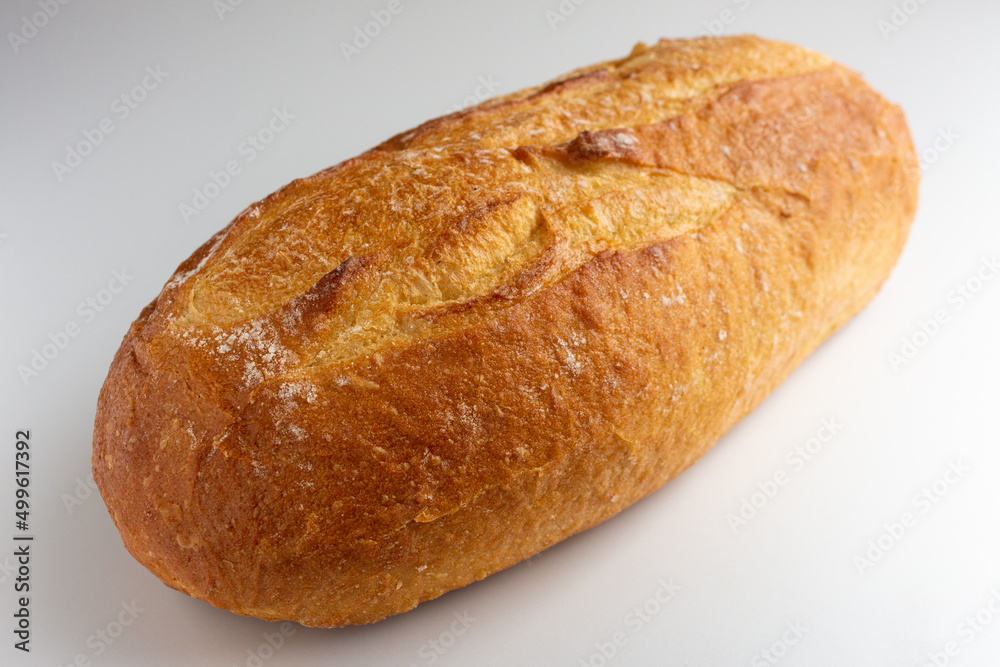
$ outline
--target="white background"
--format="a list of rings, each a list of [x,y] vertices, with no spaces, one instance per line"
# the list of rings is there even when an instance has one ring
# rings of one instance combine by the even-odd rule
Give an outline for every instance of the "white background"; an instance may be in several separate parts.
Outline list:
[[[761,652],[774,644],[782,665],[922,665],[953,640],[959,653],[937,664],[996,665],[1000,659],[1000,616],[985,610],[979,632],[964,624],[1000,593],[1000,451],[996,417],[1000,403],[1000,277],[989,280],[960,308],[955,287],[975,282],[984,258],[1000,255],[997,197],[1000,168],[1000,5],[991,1],[908,0],[891,33],[893,6],[889,1],[744,0],[563,2],[566,20],[551,24],[560,2],[401,0],[402,11],[349,63],[339,47],[386,2],[321,3],[247,0],[221,17],[211,2],[70,2],[15,51],[9,36],[40,10],[36,0],[12,0],[0,8],[0,320],[0,665],[69,665],[80,656],[96,665],[426,665],[678,665],[765,665]],[[821,347],[763,404],[677,480],[623,514],[516,567],[372,626],[327,630],[293,627],[276,652],[263,643],[283,626],[233,615],[168,589],[127,554],[98,494],[89,492],[91,434],[97,393],[125,329],[185,257],[240,210],[289,181],[341,161],[474,95],[481,76],[503,93],[543,82],[575,67],[627,54],[635,41],[698,35],[709,27],[782,39],[822,51],[855,69],[907,112],[915,143],[927,158],[919,211],[908,245],[890,280],[867,309]],[[14,435],[17,428],[32,429],[31,654],[13,650]],[[205,210],[185,224],[178,208],[231,158],[243,169]],[[60,182],[51,166],[106,117],[115,129]],[[275,107],[295,118],[251,163],[237,149],[247,136],[266,126]],[[735,533],[727,517],[779,470],[790,479]],[[70,322],[81,329],[38,375],[22,381],[19,368]],[[111,110],[114,100],[141,83],[146,66],[159,67],[167,76],[125,119]],[[785,458],[832,416],[844,427],[798,471]],[[948,319],[905,365],[894,369],[888,359],[940,308]],[[906,511],[916,521],[863,573],[856,560]],[[91,320],[77,307],[106,287],[115,269],[135,277]],[[968,469],[927,508],[913,498],[946,474],[952,463]],[[132,602],[142,611],[109,645],[97,639]],[[649,602],[670,578],[680,589],[668,604]],[[456,612],[475,620],[461,636],[448,635]],[[598,652],[618,631],[625,639],[609,661]],[[647,604],[655,612],[638,624],[629,611]],[[787,622],[806,628],[800,639],[786,632]],[[436,653],[432,641],[451,645]]]

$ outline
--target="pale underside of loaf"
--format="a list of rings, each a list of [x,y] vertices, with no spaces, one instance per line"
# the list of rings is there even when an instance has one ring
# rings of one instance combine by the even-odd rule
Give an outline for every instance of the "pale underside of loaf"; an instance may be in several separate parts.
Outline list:
[[[125,337],[99,401],[93,460],[95,477],[128,550],[167,584],[238,613],[324,626],[375,621],[502,569],[617,513],[683,470],[760,401],[813,349],[873,297],[902,248],[916,204],[916,163],[903,115],[849,70],[805,49],[750,37],[665,41],[559,79],[422,125],[335,167],[289,185],[247,209],[185,262]]]

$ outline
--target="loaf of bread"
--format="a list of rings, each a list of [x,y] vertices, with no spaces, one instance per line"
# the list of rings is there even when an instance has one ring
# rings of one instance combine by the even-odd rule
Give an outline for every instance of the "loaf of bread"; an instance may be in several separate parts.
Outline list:
[[[325,627],[374,622],[501,570],[618,513],[680,473],[767,396],[800,361],[873,298],[901,251],[916,207],[919,170],[903,114],[842,65],[796,46],[746,36],[640,43],[627,58],[574,71],[560,79],[433,120],[327,170],[290,184],[245,210],[187,259],[127,332],[98,399],[92,464],[97,484],[128,551],[167,585],[235,613]]]

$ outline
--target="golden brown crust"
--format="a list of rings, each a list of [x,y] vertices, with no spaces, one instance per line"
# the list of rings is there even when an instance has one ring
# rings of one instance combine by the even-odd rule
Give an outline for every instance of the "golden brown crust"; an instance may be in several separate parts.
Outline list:
[[[903,115],[847,69],[797,47],[748,37],[666,41],[636,48],[628,58],[579,70],[562,79],[424,124],[340,165],[289,185],[248,209],[188,259],[127,333],[100,395],[94,437],[94,475],[129,552],[170,586],[238,613],[325,627],[375,621],[502,569],[615,514],[678,474],[757,404],[818,344],[865,305],[888,275],[905,240],[918,195],[916,161]]]

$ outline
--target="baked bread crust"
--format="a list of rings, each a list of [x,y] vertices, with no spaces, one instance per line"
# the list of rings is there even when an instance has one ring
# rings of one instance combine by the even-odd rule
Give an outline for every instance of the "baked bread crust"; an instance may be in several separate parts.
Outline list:
[[[641,43],[624,59],[578,70],[556,81],[428,122],[335,167],[292,183],[247,209],[184,262],[126,334],[98,400],[92,463],[95,479],[128,551],[169,586],[237,613],[327,627],[376,621],[503,569],[616,514],[684,470],[776,387],[803,358],[872,299],[901,252],[916,205],[919,170],[903,114],[847,69],[800,47],[745,36]]]

